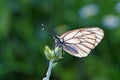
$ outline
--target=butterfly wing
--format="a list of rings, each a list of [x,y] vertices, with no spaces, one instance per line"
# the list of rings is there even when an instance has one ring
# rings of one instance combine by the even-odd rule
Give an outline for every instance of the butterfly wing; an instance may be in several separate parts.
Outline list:
[[[94,28],[85,28],[73,30],[67,32],[60,36],[64,41],[63,49],[67,52],[74,56],[79,57],[85,57],[89,54],[91,50],[95,48],[96,45],[97,47],[97,45],[102,39],[104,35],[104,34],[103,30],[97,27],[92,27]]]

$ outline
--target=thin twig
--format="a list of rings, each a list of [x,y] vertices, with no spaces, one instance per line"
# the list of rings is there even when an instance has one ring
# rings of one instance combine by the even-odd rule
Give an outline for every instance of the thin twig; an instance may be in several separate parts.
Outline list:
[[[46,75],[46,80],[49,80],[50,74],[51,76],[51,72],[53,65],[54,59],[53,59],[51,60],[50,60],[48,69]]]

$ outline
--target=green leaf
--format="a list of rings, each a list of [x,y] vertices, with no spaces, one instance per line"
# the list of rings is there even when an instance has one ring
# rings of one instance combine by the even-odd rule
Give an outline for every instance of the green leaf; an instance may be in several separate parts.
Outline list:
[[[53,65],[53,69],[58,63],[58,62],[54,62]]]

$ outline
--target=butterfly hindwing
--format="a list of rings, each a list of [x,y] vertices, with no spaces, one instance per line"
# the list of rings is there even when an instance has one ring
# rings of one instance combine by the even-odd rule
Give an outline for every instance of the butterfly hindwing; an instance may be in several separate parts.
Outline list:
[[[104,34],[103,30],[97,27],[92,27],[94,28],[85,28],[73,30],[67,32],[61,35],[60,38],[63,39],[64,42],[63,49],[67,52],[74,56],[79,57],[86,57],[90,52],[92,48],[93,50],[102,39],[104,35]]]

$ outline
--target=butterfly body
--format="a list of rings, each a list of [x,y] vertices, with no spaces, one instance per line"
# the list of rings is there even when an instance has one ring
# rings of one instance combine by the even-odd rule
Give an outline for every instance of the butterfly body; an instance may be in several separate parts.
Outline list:
[[[63,39],[58,36],[56,36],[52,37],[56,40],[55,41],[56,46],[62,47],[64,43]]]
[[[64,50],[65,45],[66,46],[63,40],[63,39],[58,36],[54,36],[55,41],[55,45],[59,47],[62,47]],[[75,48],[71,46],[67,46],[68,48],[69,49],[73,51],[75,53],[79,53],[75,50],[77,49],[73,49]]]
[[[102,39],[104,35],[104,34],[103,30],[97,27],[92,27],[94,28],[83,28],[69,31],[65,33],[60,36],[56,36],[54,37],[56,46],[62,47],[64,51],[65,51],[74,56],[79,57],[85,57],[89,54],[91,50],[95,48],[96,45],[97,47],[97,45]]]

